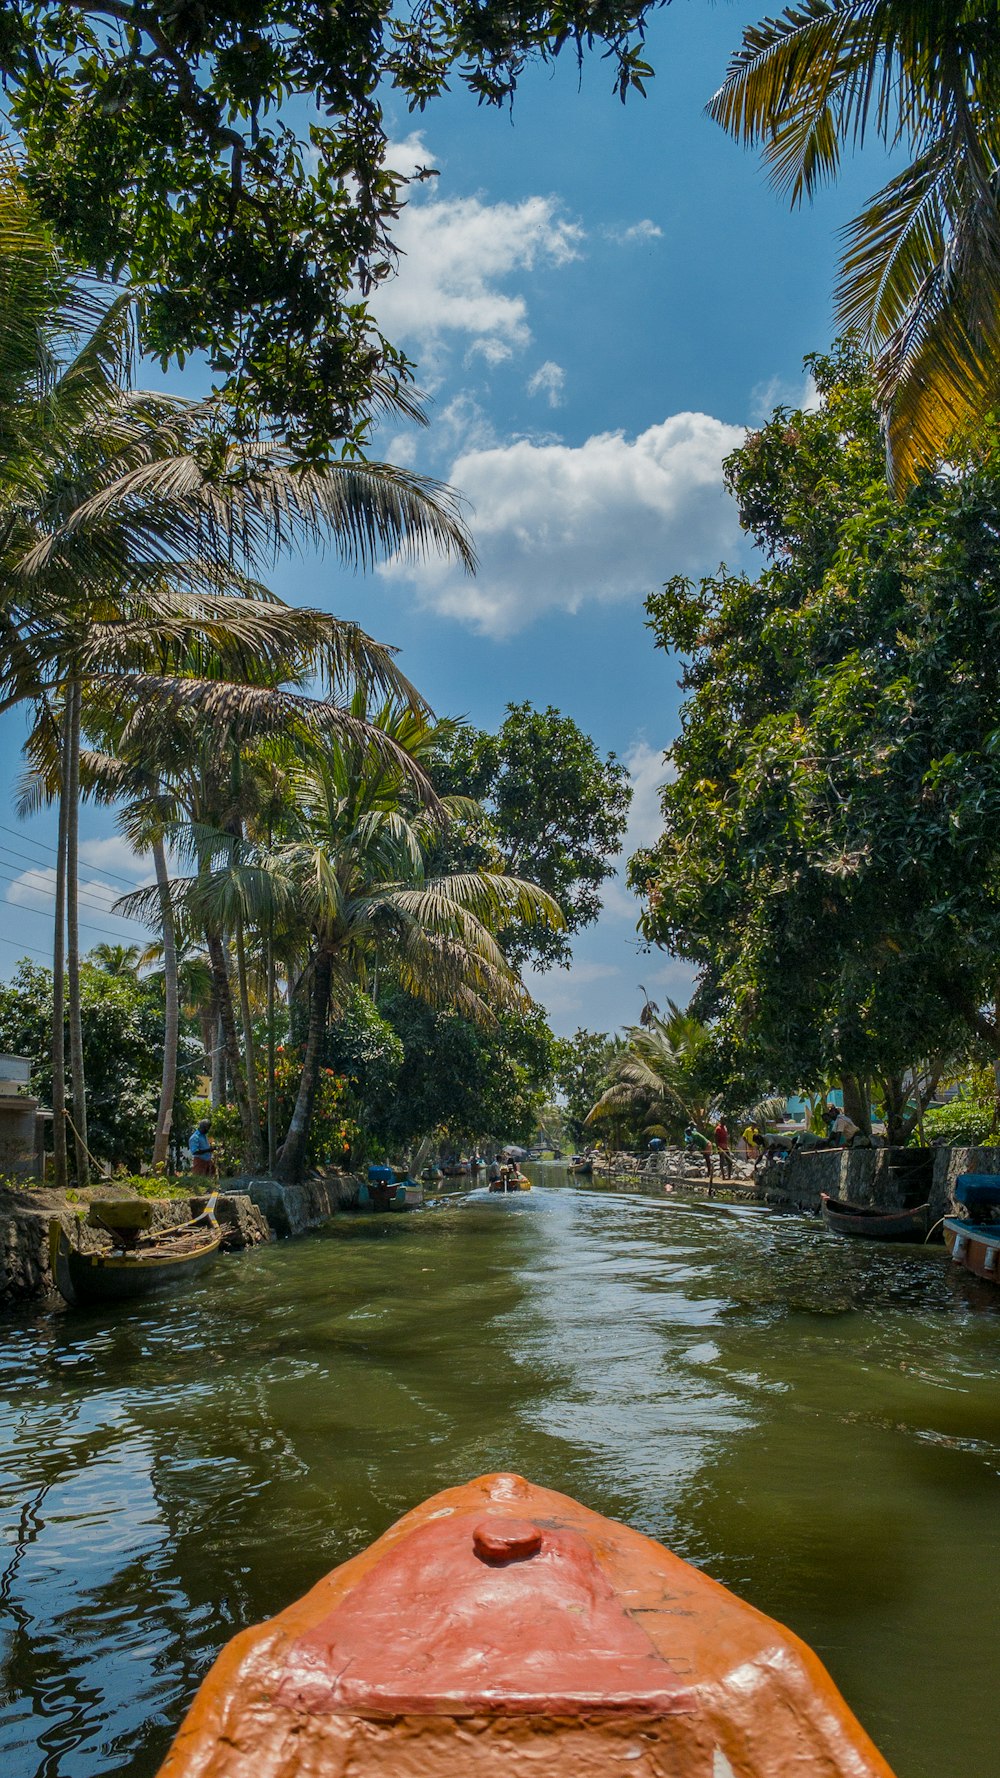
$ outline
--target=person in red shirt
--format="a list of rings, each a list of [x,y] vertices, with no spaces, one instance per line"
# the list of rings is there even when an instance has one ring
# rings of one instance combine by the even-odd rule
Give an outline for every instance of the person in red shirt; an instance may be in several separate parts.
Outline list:
[[[713,1137],[719,1160],[720,1178],[733,1178],[733,1168],[728,1128],[721,1115],[713,1131]]]

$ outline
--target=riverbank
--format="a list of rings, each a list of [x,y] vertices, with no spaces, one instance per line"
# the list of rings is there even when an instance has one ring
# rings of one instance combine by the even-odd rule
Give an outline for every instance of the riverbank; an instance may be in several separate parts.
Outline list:
[[[45,1187],[0,1188],[0,1308],[49,1298],[55,1290],[49,1260],[49,1222],[58,1218],[86,1252],[110,1246],[110,1237],[86,1224],[89,1207],[94,1200],[126,1199],[137,1195],[131,1186],[111,1182],[66,1194]],[[269,1178],[244,1177],[220,1181],[215,1213],[224,1230],[223,1251],[236,1251],[260,1245],[277,1238],[293,1238],[317,1228],[337,1211],[352,1207],[357,1201],[359,1179],[331,1170],[320,1171],[302,1184],[284,1186]],[[153,1204],[153,1230],[185,1223],[204,1200],[191,1177],[186,1191],[147,1199]]]
[[[964,1173],[1000,1174],[1000,1146],[917,1148],[865,1147],[791,1152],[785,1160],[768,1165],[755,1174],[747,1163],[736,1160],[733,1179],[723,1180],[717,1171],[711,1188],[702,1169],[692,1171],[689,1157],[678,1150],[647,1158],[638,1166],[594,1163],[593,1185],[650,1194],[713,1199],[738,1203],[758,1203],[772,1208],[818,1213],[822,1194],[860,1204],[893,1210],[928,1201],[933,1221],[961,1212],[954,1195],[957,1178]]]

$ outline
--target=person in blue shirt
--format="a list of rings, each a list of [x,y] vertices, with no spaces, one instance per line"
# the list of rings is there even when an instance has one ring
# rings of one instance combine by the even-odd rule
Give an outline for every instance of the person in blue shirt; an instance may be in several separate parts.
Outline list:
[[[192,1157],[192,1172],[197,1175],[210,1175],[214,1169],[212,1144],[209,1137],[210,1119],[202,1119],[193,1131],[189,1140],[189,1150]]]

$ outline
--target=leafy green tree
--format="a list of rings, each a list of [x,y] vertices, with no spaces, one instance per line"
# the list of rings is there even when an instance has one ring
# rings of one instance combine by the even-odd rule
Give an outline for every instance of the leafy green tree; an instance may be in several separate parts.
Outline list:
[[[136,0],[26,0],[2,10],[0,60],[7,111],[24,144],[26,174],[46,216],[71,255],[103,276],[129,276],[148,290],[143,344],[161,358],[204,352],[223,381],[238,422],[272,420],[305,456],[326,455],[336,440],[360,441],[370,418],[390,407],[413,413],[405,361],[376,329],[363,299],[393,271],[392,231],[406,183],[387,166],[382,106],[387,95],[419,108],[457,78],[482,102],[507,103],[526,64],[598,46],[611,60],[622,99],[651,72],[643,59],[643,27],[651,2],[607,4],[599,14],[583,3],[510,10],[493,1],[457,0],[392,8],[383,0],[357,0],[347,9],[309,0],[151,7]]]
[[[555,1057],[555,1041],[538,1006],[501,1012],[492,1023],[479,1024],[450,1010],[436,1009],[397,989],[380,997],[380,1009],[402,1042],[403,1063],[390,1090],[372,1095],[367,1110],[372,1140],[381,1140],[390,1152],[402,1150],[430,1135],[455,1151],[474,1142],[528,1144],[534,1133],[539,1112],[551,1087]]]
[[[681,736],[671,752],[678,776],[663,790],[664,832],[656,847],[632,860],[632,882],[646,895],[645,933],[700,966],[699,1011],[714,1019],[724,1067],[786,1090],[839,1075],[861,1122],[875,1080],[888,1106],[906,1102],[900,1082],[922,1060],[959,1053],[972,1036],[1000,1054],[995,998],[1000,936],[1000,749],[995,690],[1000,670],[1000,440],[990,431],[951,475],[915,488],[902,504],[893,498],[884,477],[872,387],[864,362],[845,351],[813,363],[822,402],[816,413],[779,411],[726,465],[745,525],[769,563],[756,579],[723,573],[697,586],[674,580],[647,605],[658,645],[686,653]]]
[[[1000,19],[995,5],[945,4],[937,0],[800,0],[744,31],[743,43],[709,109],[731,133],[748,144],[761,144],[775,184],[797,202],[837,175],[844,150],[874,133],[891,149],[903,147],[913,158],[867,205],[847,231],[837,298],[838,320],[877,354],[876,387],[886,423],[893,480],[905,486],[921,467],[940,461],[957,430],[990,414],[1000,397]]]
[[[84,1057],[88,1089],[88,1140],[93,1153],[103,1161],[137,1170],[150,1147],[158,1097],[163,1037],[163,1011],[155,990],[126,973],[113,973],[85,960],[80,969],[81,1008]],[[53,1015],[53,986],[51,970],[22,961],[8,984],[0,984],[0,1049],[32,1058],[32,1083],[44,1102],[52,1103],[51,1030]],[[191,1052],[185,1045],[185,1061]]]
[[[572,1038],[556,1040],[555,1086],[565,1104],[567,1129],[572,1140],[579,1142],[583,1136],[586,1119],[607,1084],[610,1066],[623,1047],[623,1039],[578,1028]]]
[[[926,1111],[923,1116],[924,1134],[927,1140],[950,1145],[987,1146],[997,1141],[997,1101],[996,1080],[993,1068],[981,1068],[973,1071],[960,1082],[957,1094],[945,1104]]]
[[[384,1103],[395,1089],[404,1058],[404,1049],[401,1037],[368,995],[356,987],[348,991],[335,1019],[331,1020],[324,1047],[324,1061],[327,1066],[351,1081],[364,1123],[367,1108],[374,1103]]]
[[[448,732],[432,768],[434,783],[445,793],[474,799],[487,816],[477,813],[449,837],[449,846],[464,845],[466,860],[485,866],[492,857],[503,870],[536,882],[558,902],[566,919],[562,929],[510,926],[500,935],[504,951],[514,961],[543,969],[569,961],[573,936],[595,921],[601,910],[601,887],[614,873],[614,860],[623,840],[631,795],[628,772],[612,752],[606,758],[573,719],[550,707],[541,712],[528,703],[508,706],[505,721],[495,735],[459,724]]]

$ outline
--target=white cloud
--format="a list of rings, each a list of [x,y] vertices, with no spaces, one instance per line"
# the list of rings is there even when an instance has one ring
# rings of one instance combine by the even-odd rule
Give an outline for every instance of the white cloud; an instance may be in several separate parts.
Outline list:
[[[659,836],[663,824],[660,800],[661,787],[674,775],[672,766],[665,761],[662,749],[653,748],[643,739],[637,739],[623,758],[629,771],[632,791],[628,822],[621,852],[616,860],[617,876],[604,885],[602,892],[604,916],[617,920],[625,920],[635,927],[640,911],[640,903],[626,886],[625,877],[628,861],[637,850],[652,845]]]
[[[444,406],[434,422],[434,442],[446,450],[465,451],[489,449],[497,442],[495,429],[485,410],[469,391],[461,391]]]
[[[644,218],[624,228],[608,230],[610,238],[620,244],[627,245],[663,238],[663,229],[649,218]]]
[[[565,370],[554,361],[548,360],[541,364],[528,380],[526,387],[529,395],[546,394],[550,407],[560,406],[565,379]]]
[[[100,937],[118,937],[123,941],[137,936],[137,923],[112,912],[114,904],[126,890],[95,878],[82,878],[79,885],[79,918],[86,942],[99,942]],[[11,904],[51,915],[54,909],[56,876],[55,868],[25,870],[7,886],[6,901]],[[83,842],[89,845],[101,842]]]
[[[110,872],[121,872],[140,878],[147,878],[150,873],[149,857],[138,854],[121,835],[112,836],[82,840],[79,845],[79,855],[82,861],[95,867]]]
[[[629,770],[633,793],[627,829],[623,847],[626,857],[637,849],[653,844],[663,829],[660,795],[663,786],[675,776],[675,767],[664,758],[664,751],[650,746],[644,739],[636,741],[624,757],[624,762]]]
[[[387,564],[382,573],[411,582],[425,605],[497,637],[512,635],[549,608],[575,612],[588,602],[606,603],[643,597],[672,573],[705,573],[742,548],[736,509],[723,488],[721,460],[743,441],[744,430],[700,413],[679,413],[630,440],[621,432],[594,435],[579,446],[519,440],[490,448],[467,450],[454,461],[448,478],[470,501],[472,527],[482,567],[473,583],[446,563]]]
[[[386,164],[395,172],[408,179],[413,179],[419,169],[430,167],[434,158],[428,149],[424,140],[423,132],[418,130],[412,132],[400,141],[392,141],[387,144],[385,155]]]
[[[573,963],[568,970],[542,972],[526,971],[526,984],[534,999],[544,1007],[547,1015],[557,1026],[572,1025],[593,1003],[593,996],[585,995],[582,990],[599,982],[608,982],[619,979],[622,972],[618,966],[586,961]]]
[[[463,336],[469,350],[495,363],[526,347],[531,337],[525,296],[500,288],[515,272],[531,270],[540,265],[563,265],[578,256],[584,232],[561,214],[556,198],[533,196],[518,202],[489,203],[478,197],[447,199],[435,197],[406,203],[394,232],[401,257],[398,276],[379,287],[371,302],[379,322],[391,338],[416,345],[433,360],[449,336]]]
[[[820,398],[812,375],[808,375],[795,381],[776,375],[754,386],[751,392],[751,413],[755,423],[764,424],[771,418],[772,410],[779,406],[795,411],[801,409],[807,412],[816,411],[820,405]]]

